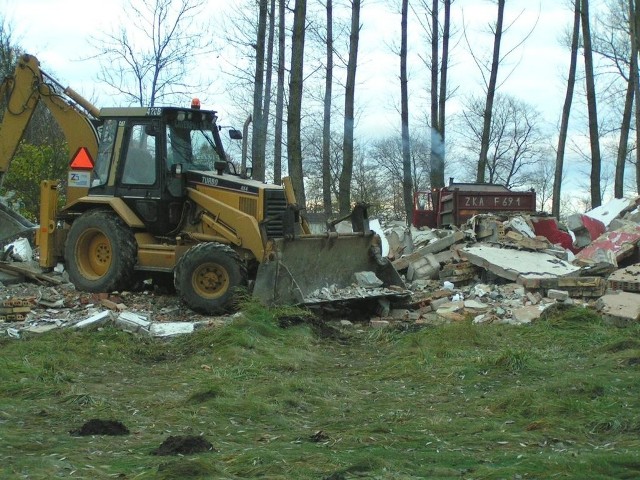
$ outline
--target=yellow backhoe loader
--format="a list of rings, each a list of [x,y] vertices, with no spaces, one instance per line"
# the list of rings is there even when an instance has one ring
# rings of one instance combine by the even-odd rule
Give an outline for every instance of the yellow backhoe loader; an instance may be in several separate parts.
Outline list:
[[[138,274],[172,273],[177,293],[190,308],[210,315],[232,309],[238,290],[249,289],[264,304],[309,304],[354,298],[392,297],[404,294],[404,283],[389,261],[381,255],[380,239],[369,227],[366,209],[358,205],[351,216],[354,233],[338,234],[333,231],[312,235],[297,204],[288,178],[281,186],[259,182],[234,169],[224,150],[216,112],[200,109],[198,103],[190,107],[98,108],[69,88],[64,88],[42,70],[36,57],[24,54],[19,61],[13,75],[5,79],[0,88],[6,106],[0,126],[0,182],[8,169],[38,101],[49,109],[65,135],[70,155],[67,181],[45,180],[41,187],[40,216],[35,241],[39,249],[39,263],[48,269],[63,260],[71,282],[81,291],[102,292],[128,289]],[[358,272],[373,273],[382,285],[353,285]],[[59,191],[65,185],[66,205],[57,209]],[[231,139],[241,139],[241,132],[229,128]],[[0,221],[12,223],[8,215],[0,213]],[[322,295],[331,290],[335,295]]]

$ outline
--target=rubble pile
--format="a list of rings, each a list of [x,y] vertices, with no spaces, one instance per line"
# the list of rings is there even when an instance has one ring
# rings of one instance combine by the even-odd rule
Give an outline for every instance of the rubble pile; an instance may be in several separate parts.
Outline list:
[[[581,215],[572,215],[563,225],[552,217],[529,215],[478,215],[459,228],[446,229],[408,228],[404,224],[388,225],[383,229],[385,254],[405,280],[407,289],[395,291],[384,288],[373,272],[358,272],[348,296],[366,299],[377,304],[377,313],[370,320],[370,326],[383,326],[398,322],[435,325],[472,318],[474,324],[500,323],[520,325],[536,321],[549,306],[580,305],[595,309],[611,324],[625,326],[640,320],[640,202],[639,198],[619,199]],[[63,268],[44,274],[32,259],[28,243],[20,239],[5,247],[0,264],[0,334],[18,338],[23,332],[40,333],[59,328],[99,328],[109,322],[128,332],[165,338],[190,333],[199,328],[227,324],[234,316],[214,317],[196,314],[183,305],[176,295],[149,285],[140,291],[97,294],[78,292],[67,280]],[[339,301],[346,293],[329,287],[310,293],[317,303]]]
[[[470,219],[462,228],[445,231],[407,229],[403,224],[393,227],[385,234],[389,240],[389,256],[397,270],[404,275],[412,290],[414,303],[404,312],[391,312],[392,317],[404,315],[417,322],[455,321],[472,316],[475,322],[529,323],[539,317],[545,308],[559,303],[582,305],[596,309],[612,324],[623,325],[640,321],[640,215],[639,198],[619,199],[581,215],[572,215],[564,226],[553,217],[529,215],[479,215]],[[449,291],[443,290],[442,285],[449,285]]]

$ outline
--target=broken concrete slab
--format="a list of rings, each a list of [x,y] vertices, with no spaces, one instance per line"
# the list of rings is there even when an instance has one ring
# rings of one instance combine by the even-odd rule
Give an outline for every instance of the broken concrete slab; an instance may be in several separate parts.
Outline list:
[[[530,323],[540,318],[545,307],[542,303],[539,305],[533,305],[520,307],[512,310],[511,315],[513,322],[509,323],[521,324],[525,324]]]
[[[540,236],[529,237],[514,231],[505,232],[504,241],[515,245],[520,248],[537,251],[550,249],[552,246],[547,238]]]
[[[443,238],[433,241],[410,254],[402,257],[392,262],[394,267],[399,271],[407,269],[411,263],[416,261],[426,255],[441,252],[449,248],[456,243],[464,240],[464,233],[459,231],[454,231]]]
[[[384,230],[384,236],[386,237],[389,248],[389,253],[386,255],[391,259],[396,259],[401,257],[402,255],[409,254],[414,251],[414,242],[412,238],[412,230],[408,229],[404,223],[393,224]]]
[[[148,331],[152,323],[144,316],[130,311],[126,311],[119,314],[115,321],[116,325],[126,331],[134,333],[144,330]]]
[[[548,278],[552,278],[570,275],[576,273],[580,268],[549,254],[540,252],[533,252],[503,248],[481,244],[464,247],[460,253],[466,257],[470,262],[493,273],[502,278],[515,282],[519,280]]]
[[[406,277],[408,281],[414,281],[420,279],[437,279],[440,271],[440,264],[434,255],[428,253],[412,262],[408,267]]]
[[[566,222],[567,228],[572,231],[575,237],[574,244],[577,248],[582,248],[588,245],[606,231],[606,227],[604,223],[596,218],[592,218],[583,214],[574,214],[567,217]]]
[[[522,216],[515,216],[517,217],[510,218],[507,223],[506,226],[514,232],[526,237],[530,238],[534,238],[536,235],[531,224],[528,219]]]
[[[625,292],[605,294],[597,300],[596,305],[597,310],[601,313],[604,321],[616,326],[626,327],[640,320],[640,294]]]
[[[17,272],[12,272],[4,271],[0,270],[0,284],[9,285],[14,285],[25,282],[25,276]]]
[[[640,240],[640,225],[636,224],[628,224],[623,227],[616,230],[606,232],[576,254],[576,258],[573,263],[582,266],[588,266],[604,262],[608,263],[612,263],[612,258],[617,262],[615,266],[622,260],[628,257],[634,253]]]
[[[553,245],[557,245],[573,253],[577,253],[578,249],[573,245],[574,237],[569,233],[561,229],[556,219],[552,217],[532,217],[531,220],[534,230],[537,236],[542,236],[548,239]]]
[[[624,214],[633,210],[639,205],[640,197],[625,197],[627,198],[613,199],[610,201],[585,213],[585,215],[602,222],[608,228],[612,220],[620,217]]]

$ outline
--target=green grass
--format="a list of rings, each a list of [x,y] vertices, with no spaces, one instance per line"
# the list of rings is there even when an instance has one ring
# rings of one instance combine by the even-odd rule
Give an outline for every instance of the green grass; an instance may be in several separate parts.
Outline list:
[[[627,479],[640,478],[640,326],[623,329],[605,325],[590,311],[579,308],[563,311],[527,326],[454,324],[417,330],[354,328],[339,330],[292,309],[269,311],[248,303],[245,316],[224,327],[206,329],[169,341],[136,337],[111,327],[92,332],[67,330],[0,341],[0,479],[104,478],[151,479],[420,479],[545,479],[552,478]],[[150,454],[169,436],[202,435],[215,446],[213,451],[183,456],[158,456]],[[131,432],[125,436],[74,436],[69,433],[93,418],[121,421]]]

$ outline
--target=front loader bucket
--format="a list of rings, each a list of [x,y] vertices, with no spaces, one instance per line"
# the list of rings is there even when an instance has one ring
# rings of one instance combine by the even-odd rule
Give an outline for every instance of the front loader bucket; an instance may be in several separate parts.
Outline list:
[[[28,220],[12,210],[1,202],[0,203],[0,244],[11,241],[20,236],[25,235],[30,235],[38,227]]]
[[[390,261],[380,256],[379,238],[374,235],[329,233],[324,235],[313,235],[303,236],[290,240],[281,239],[275,240],[275,253],[259,266],[253,293],[254,297],[266,305],[309,305],[369,298],[393,297],[408,295],[404,283]]]

